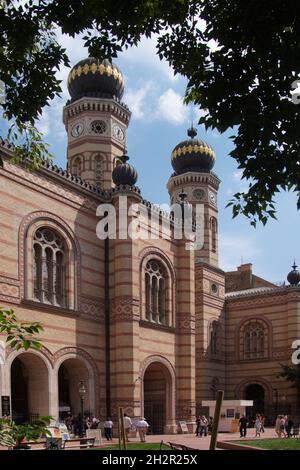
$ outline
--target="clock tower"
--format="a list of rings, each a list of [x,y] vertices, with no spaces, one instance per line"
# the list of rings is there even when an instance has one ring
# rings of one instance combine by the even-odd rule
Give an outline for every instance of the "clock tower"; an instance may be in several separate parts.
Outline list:
[[[71,98],[63,110],[63,119],[68,137],[68,148],[67,152],[68,166],[69,172],[107,191],[114,185],[112,179],[112,172],[118,162],[118,158],[124,154],[126,143],[126,132],[130,119],[131,114],[127,106],[121,100],[124,90],[124,80],[122,74],[115,64],[108,61],[100,61],[94,58],[88,58],[77,63],[69,73],[68,82],[68,88]]]
[[[196,139],[197,131],[192,127],[188,132],[189,139],[178,144],[174,149],[172,153],[172,164],[174,171],[168,182],[167,186],[171,200],[171,205],[179,201],[179,195],[183,190],[187,195],[188,202],[192,204],[195,221],[197,218],[197,228],[198,234],[202,230],[201,236],[198,238],[204,241],[202,247],[196,250],[196,260],[213,266],[218,267],[218,192],[220,181],[216,174],[211,171],[215,162],[215,152],[209,144],[201,140]]]

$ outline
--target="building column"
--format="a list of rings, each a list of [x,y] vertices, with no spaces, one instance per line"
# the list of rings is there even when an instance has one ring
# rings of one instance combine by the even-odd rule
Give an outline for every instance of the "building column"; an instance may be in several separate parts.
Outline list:
[[[59,404],[58,383],[58,371],[50,368],[49,373],[49,378],[48,376],[49,382],[49,414],[53,419],[53,420],[57,421],[59,417]]]

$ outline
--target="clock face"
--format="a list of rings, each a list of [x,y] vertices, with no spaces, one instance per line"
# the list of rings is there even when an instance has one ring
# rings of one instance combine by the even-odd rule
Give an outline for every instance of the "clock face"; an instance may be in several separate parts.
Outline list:
[[[124,132],[120,126],[118,125],[114,125],[113,128],[113,134],[115,138],[121,141],[123,141],[125,136]]]
[[[193,195],[195,199],[199,200],[203,200],[205,198],[205,194],[206,194],[204,190],[200,188],[193,190]]]
[[[215,204],[216,202],[216,197],[214,193],[210,193],[210,200],[212,204]]]
[[[82,123],[80,122],[74,125],[71,130],[71,134],[73,137],[77,137],[81,135],[83,131],[84,127]]]

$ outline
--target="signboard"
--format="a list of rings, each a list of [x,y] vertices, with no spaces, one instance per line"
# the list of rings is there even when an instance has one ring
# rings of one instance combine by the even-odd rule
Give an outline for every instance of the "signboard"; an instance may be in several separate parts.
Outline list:
[[[227,418],[234,418],[234,416],[235,410],[233,409],[228,409],[226,410],[227,414]]]
[[[86,432],[86,437],[89,438],[95,438],[95,445],[98,445],[102,444],[102,440],[101,429],[87,429]]]
[[[229,432],[234,433],[238,431],[239,425],[239,420],[237,419],[233,419],[231,422],[230,428]]]
[[[58,426],[48,426],[47,428],[50,432],[52,437],[57,438],[61,438],[62,436],[61,437],[61,432]]]
[[[3,396],[5,395],[1,396],[1,404],[2,416],[10,416],[10,396]]]
[[[182,433],[189,433],[189,431],[187,425],[185,421],[179,421],[179,425]]]

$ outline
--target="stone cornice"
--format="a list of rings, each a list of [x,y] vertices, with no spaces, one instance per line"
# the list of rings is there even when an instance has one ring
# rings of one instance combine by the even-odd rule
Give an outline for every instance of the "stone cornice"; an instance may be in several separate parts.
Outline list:
[[[73,175],[66,170],[63,169],[53,163],[49,160],[44,160],[41,165],[41,167],[33,172],[43,175],[44,174],[54,179],[59,181],[60,184],[71,187],[77,191],[83,192],[98,199],[106,201],[109,197],[109,193],[88,182],[83,180],[79,177]],[[0,152],[4,159],[8,159],[13,157],[14,146],[0,139]],[[25,170],[25,165],[15,165],[15,167],[24,168]]]
[[[126,104],[117,100],[100,98],[92,98],[84,97],[72,103],[67,103],[63,110],[63,121],[65,125],[69,119],[82,113],[87,111],[107,113],[112,115],[116,117],[128,126],[129,120],[130,122],[131,113],[129,109]]]
[[[198,267],[202,268],[207,269],[216,273],[222,276],[226,275],[225,274],[225,273],[221,268],[211,265],[210,264],[200,260],[196,258],[195,263],[196,268]]]
[[[206,184],[211,185],[214,189],[218,190],[221,181],[217,175],[212,172],[208,173],[190,172],[183,173],[178,175],[172,174],[167,184],[168,191],[173,187],[180,186],[185,183]]]

